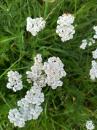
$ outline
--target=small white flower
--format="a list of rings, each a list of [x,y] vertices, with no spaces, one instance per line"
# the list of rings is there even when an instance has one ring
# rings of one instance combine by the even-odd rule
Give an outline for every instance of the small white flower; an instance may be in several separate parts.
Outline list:
[[[38,33],[39,32],[44,29],[46,22],[42,17],[33,19],[31,17],[27,17],[27,23],[26,30],[30,32],[33,36],[36,36]]]
[[[97,33],[96,36],[95,34],[93,38],[96,39],[97,39]]]
[[[88,44],[86,39],[84,39],[83,41],[82,39],[82,44],[80,46],[81,49],[85,49],[87,45]]]
[[[90,46],[94,44],[95,44],[95,40],[92,38],[90,38],[89,41],[88,46]]]
[[[91,120],[86,122],[86,126],[87,130],[91,130],[95,129],[95,127],[92,121]]]
[[[10,89],[11,89],[15,92],[22,89],[23,88],[22,79],[21,81],[22,75],[21,75],[16,71],[11,71],[13,70],[9,71],[7,77],[8,75],[8,79],[7,88]]]
[[[37,54],[35,58],[34,57],[35,64],[42,63],[42,58],[41,54]]]
[[[89,72],[90,78],[91,80],[95,80],[96,77],[97,79],[97,64],[95,60],[92,61],[92,66],[90,70],[90,74]]]
[[[60,36],[58,37],[61,37],[61,41],[64,42],[69,40],[73,38],[73,35],[75,32],[74,26],[72,25],[74,21],[74,16],[70,14],[63,14],[61,17],[60,15],[57,21],[56,33]]]
[[[97,59],[97,49],[94,51],[92,51],[93,58],[96,59]]]

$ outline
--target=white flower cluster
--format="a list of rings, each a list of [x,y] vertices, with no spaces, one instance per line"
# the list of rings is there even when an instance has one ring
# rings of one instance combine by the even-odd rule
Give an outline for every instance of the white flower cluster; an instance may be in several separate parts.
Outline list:
[[[27,17],[27,23],[26,30],[30,32],[33,36],[36,36],[38,32],[44,29],[45,27],[46,22],[42,17],[33,19],[31,17]]]
[[[11,71],[13,70],[9,71],[7,77],[8,75],[8,79],[7,88],[10,89],[11,89],[15,92],[22,89],[23,88],[22,79],[21,81],[22,75],[21,75],[16,71]]]
[[[52,57],[50,58],[49,58],[47,62],[44,62],[44,71],[46,74],[46,83],[47,83],[49,87],[50,85],[52,89],[56,89],[58,86],[62,86],[63,82],[59,80],[61,79],[61,78],[66,76],[66,73],[63,68],[64,66],[64,65],[61,60],[57,57]]]
[[[28,83],[29,82],[31,83],[33,80],[34,84],[36,84],[43,87],[44,86],[46,86],[46,83],[49,87],[50,85],[52,89],[56,89],[58,86],[62,86],[63,82],[62,84],[62,81],[60,81],[61,78],[66,76],[66,71],[65,73],[63,66],[64,68],[64,65],[61,60],[57,57],[50,57],[46,63],[45,61],[43,65],[41,57],[40,55],[37,55],[35,59],[38,59],[36,60],[35,60],[35,64],[31,67],[31,71],[28,71],[26,72],[27,76]]]
[[[23,127],[24,127],[26,121],[33,119],[34,119],[34,120],[38,118],[42,111],[41,103],[45,102],[44,101],[44,94],[40,91],[42,90],[40,86],[32,86],[32,88],[28,91],[27,92],[24,98],[23,98],[17,102],[18,109],[14,108],[16,109],[11,109],[9,112],[9,113],[8,117],[11,123],[14,123],[14,126]]]
[[[92,62],[92,66],[90,70],[90,76],[91,80],[95,80],[96,77],[97,79],[97,63],[94,59]]]
[[[35,119],[34,120],[38,118],[42,111],[43,110],[41,105],[44,101],[44,93],[42,92],[42,88],[46,86],[46,84],[52,87],[52,89],[56,89],[58,86],[62,86],[62,81],[60,81],[61,78],[66,76],[66,73],[63,68],[64,66],[61,60],[57,57],[53,57],[49,58],[47,62],[42,63],[42,58],[40,54],[38,54],[34,59],[35,63],[34,64],[31,68],[31,71],[28,71],[26,72],[27,76],[27,80],[29,83],[33,83],[33,85],[29,91],[27,91],[27,92],[24,98],[23,98],[17,102],[18,109],[11,109],[9,112],[8,119],[9,117],[10,122],[14,124],[14,126],[23,127],[24,127],[26,121],[33,119]]]
[[[82,39],[82,44],[80,46],[81,49],[85,49],[87,45],[88,44],[86,39],[84,39],[83,41]]]
[[[27,75],[27,80],[30,84],[31,83],[33,82],[33,83],[42,87],[46,85],[45,74],[43,74],[43,67],[42,58],[40,54],[38,54],[34,59],[34,65],[31,67],[31,71],[27,71],[26,73]]]
[[[93,51],[92,50],[93,59],[97,59],[97,49]]]
[[[96,60],[92,60],[92,67],[91,67],[89,75],[90,75],[90,79],[94,81],[97,77],[97,61],[96,63],[97,55],[97,49],[93,51],[92,52],[93,59],[94,59]]]
[[[95,128],[94,124],[91,120],[86,122],[86,126],[87,130],[94,130]]]
[[[80,48],[84,50],[87,46],[92,46],[95,42],[95,40],[91,38],[90,39],[86,40],[88,39],[84,39],[83,38],[82,43],[80,46]]]
[[[93,37],[95,39],[97,39],[97,26],[94,26],[93,28],[95,31],[95,33]]]
[[[67,41],[71,39],[73,39],[73,35],[75,34],[75,30],[73,25],[72,25],[74,21],[74,16],[70,14],[63,14],[61,17],[60,15],[57,21],[57,25],[56,32],[59,36],[60,38],[61,36],[61,41],[63,42]]]

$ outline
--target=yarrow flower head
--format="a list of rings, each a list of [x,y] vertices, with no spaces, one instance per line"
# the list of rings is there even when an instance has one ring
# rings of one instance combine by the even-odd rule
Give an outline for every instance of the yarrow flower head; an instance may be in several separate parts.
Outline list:
[[[28,71],[26,72],[27,76],[27,81],[30,83],[35,82],[33,83],[42,87],[44,87],[46,85],[45,74],[43,74],[43,69],[42,56],[40,54],[36,54],[38,55],[34,58],[34,65],[31,67],[31,71]]]
[[[36,36],[38,33],[39,32],[45,28],[46,21],[45,21],[42,17],[33,19],[31,17],[27,17],[27,23],[26,30],[30,32],[33,36]]]
[[[87,130],[94,130],[95,128],[94,124],[91,120],[86,122],[86,126]]]
[[[52,89],[56,89],[58,86],[62,86],[63,82],[62,84],[62,81],[60,81],[61,78],[66,76],[66,73],[63,68],[64,66],[61,60],[57,57],[53,57],[49,58],[47,62],[44,62],[44,70],[46,74],[47,78],[46,76],[46,81],[49,87],[50,85]]]
[[[94,26],[93,28],[95,32],[94,36],[92,37],[95,39],[97,39],[97,26]]]
[[[83,41],[82,39],[82,44],[80,46],[81,49],[85,49],[87,45],[88,44],[86,39],[84,39]]]
[[[11,109],[9,112],[8,119],[9,117],[10,122],[14,124],[14,126],[23,127],[24,127],[26,121],[33,119],[34,119],[34,120],[38,118],[41,113],[43,109],[42,109],[41,105],[44,101],[44,94],[40,91],[43,89],[37,89],[41,87],[37,86],[32,86],[30,90],[28,91],[27,92],[24,98],[23,98],[17,102],[18,109],[14,108],[16,109]]]
[[[38,113],[39,116],[40,114],[39,113],[41,113],[42,111],[42,109],[40,105],[44,102],[44,95],[41,91],[43,90],[38,86],[32,86],[30,90],[28,91],[27,92],[24,98],[23,98],[17,102],[17,104],[20,108],[20,110],[21,110],[23,115],[26,115],[24,116],[25,118],[26,116],[25,121],[33,119],[37,119],[36,118],[35,112],[37,114],[35,111],[38,111]],[[36,107],[38,109],[39,107],[39,110],[36,110]],[[33,109],[33,114],[32,112]],[[38,118],[38,116],[36,117]],[[39,111],[40,110],[40,112]]]
[[[95,60],[92,61],[92,66],[90,70],[90,76],[91,80],[95,80],[97,77],[97,64]]]
[[[75,32],[74,26],[72,25],[74,21],[74,16],[70,14],[63,14],[61,17],[60,15],[57,21],[57,25],[56,32],[59,36],[60,38],[61,36],[61,41],[64,42],[69,40],[73,38],[73,35]]]
[[[22,79],[21,81],[22,75],[21,75],[16,71],[11,71],[13,70],[9,71],[7,77],[8,75],[8,79],[7,88],[10,89],[11,89],[15,92],[22,89],[23,88]]]
[[[93,59],[97,59],[97,49],[93,51],[92,50]]]

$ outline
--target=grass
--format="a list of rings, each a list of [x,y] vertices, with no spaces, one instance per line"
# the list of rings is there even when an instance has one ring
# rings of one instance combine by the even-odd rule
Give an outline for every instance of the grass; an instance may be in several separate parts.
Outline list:
[[[79,49],[80,44],[82,39],[86,38],[90,38],[93,34],[93,28],[92,30],[93,25],[97,25],[97,0],[56,0],[51,3],[47,0],[49,2],[44,2],[41,0],[0,0],[0,130],[86,130],[85,125],[86,121],[90,119],[95,123],[97,129],[97,82],[91,82],[89,75],[89,70],[91,67],[91,62],[92,58],[91,51],[97,48],[96,47],[97,43],[91,47],[90,47],[83,51]],[[49,88],[44,89],[45,97],[45,101],[43,105],[44,110],[39,119],[35,121],[31,120],[32,121],[27,122],[25,127],[21,129],[19,128],[15,128],[9,121],[7,117],[9,109],[15,107],[18,100],[24,96],[26,92],[30,87],[25,80],[25,71],[29,69],[33,62],[33,57],[38,53],[42,53],[44,60],[51,56],[58,56],[63,62],[65,66],[65,69],[67,73],[67,77],[63,79],[64,85],[53,91]],[[74,35],[74,39],[64,43],[61,42],[59,37],[55,34],[56,23],[58,16],[66,12],[71,13],[75,15],[75,22],[76,34]],[[17,70],[23,74],[24,79],[23,80],[25,84],[24,88],[21,92],[14,93],[6,88],[7,78],[6,74],[10,69]],[[35,17],[42,16],[47,20],[47,24],[45,29],[39,33],[36,37],[32,37],[30,33],[26,32],[26,18],[29,16]]]

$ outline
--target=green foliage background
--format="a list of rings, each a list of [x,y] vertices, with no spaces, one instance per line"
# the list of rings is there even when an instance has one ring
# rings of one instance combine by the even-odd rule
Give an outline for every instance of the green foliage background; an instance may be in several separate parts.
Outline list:
[[[97,82],[92,82],[89,77],[89,71],[91,67],[91,62],[92,58],[91,51],[95,49],[97,45],[97,43],[91,47],[90,47],[83,51],[79,49],[80,44],[82,39],[92,37],[93,33],[93,28],[92,30],[93,25],[97,25],[97,0],[56,0],[53,2],[44,2],[41,0],[0,0],[0,130],[86,130],[85,125],[86,121],[90,119],[94,121],[97,130]],[[30,68],[33,63],[33,58],[37,53],[41,53],[45,60],[51,56],[58,56],[63,62],[68,76],[63,79],[64,85],[53,91],[48,87],[44,89],[45,97],[45,101],[43,105],[44,110],[39,119],[35,121],[31,120],[32,121],[27,122],[25,127],[21,129],[19,128],[15,128],[9,121],[7,117],[9,109],[16,107],[16,102],[24,96],[27,90],[32,86],[27,85],[25,73]],[[58,16],[67,12],[71,13],[75,15],[75,24],[76,34],[74,35],[74,39],[69,41],[65,43],[62,43],[59,37],[55,34],[56,23]],[[16,70],[23,74],[24,90],[14,93],[6,88],[7,78],[6,73],[11,69]],[[47,20],[47,24],[45,29],[39,33],[36,37],[32,37],[31,34],[26,31],[26,19],[28,16],[35,17],[43,16]]]

